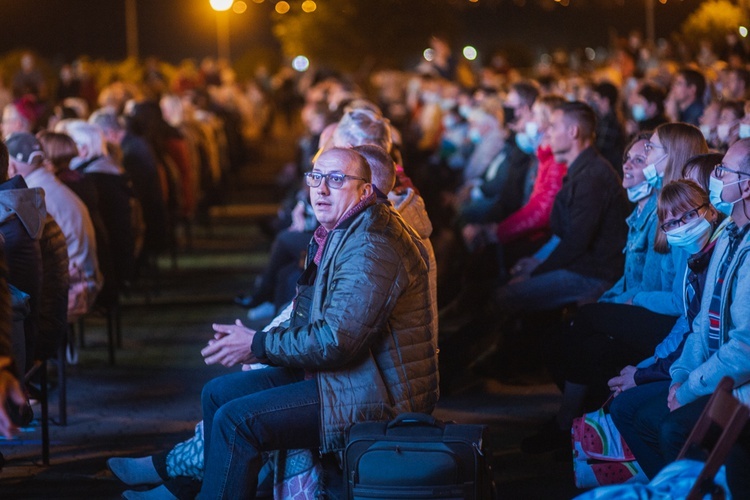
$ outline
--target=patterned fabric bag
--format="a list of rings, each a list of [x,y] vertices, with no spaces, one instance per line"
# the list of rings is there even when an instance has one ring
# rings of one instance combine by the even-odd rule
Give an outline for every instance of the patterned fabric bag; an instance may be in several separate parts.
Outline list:
[[[603,408],[575,419],[572,427],[573,467],[576,487],[583,489],[607,485],[627,483],[647,483],[648,479],[642,471],[635,458],[612,421],[611,417]]]

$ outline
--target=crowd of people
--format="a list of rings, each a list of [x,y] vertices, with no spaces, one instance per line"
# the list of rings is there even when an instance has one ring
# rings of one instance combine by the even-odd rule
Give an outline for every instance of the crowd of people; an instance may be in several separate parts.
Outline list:
[[[159,456],[111,459],[108,466],[125,484],[152,489],[126,491],[125,498],[252,497],[264,489],[265,463],[280,463],[266,452],[297,449],[312,458],[344,448],[344,429],[360,421],[387,419],[405,411],[432,412],[441,388],[449,391],[455,366],[504,379],[529,363],[542,364],[562,390],[562,404],[555,418],[521,443],[523,452],[538,453],[569,446],[571,421],[614,394],[609,413],[649,478],[675,458],[721,377],[732,377],[737,398],[746,403],[750,370],[745,262],[750,246],[750,78],[741,44],[726,51],[725,59],[703,57],[681,65],[635,40],[617,49],[609,67],[587,73],[542,66],[529,78],[507,68],[487,68],[468,86],[459,80],[448,44],[433,39],[436,57],[413,72],[381,71],[359,85],[344,76],[323,70],[294,82],[303,131],[296,158],[280,178],[287,194],[278,218],[269,266],[253,289],[236,298],[251,320],[270,322],[263,330],[219,323],[203,353],[206,363],[244,369],[209,382],[201,397],[204,419],[192,439]],[[164,249],[169,227],[194,217],[239,153],[230,153],[244,121],[221,90],[227,83],[203,73],[201,87],[180,79],[167,85],[156,66],[147,66],[141,93],[115,83],[99,92],[99,110],[61,105],[43,125],[37,113],[44,89],[29,75],[26,91],[3,109],[3,136],[9,159],[0,198],[17,216],[0,223],[9,283],[25,294],[31,311],[24,316],[25,351],[14,359],[33,363],[69,321],[128,284],[151,255]],[[750,492],[746,477],[750,434],[743,433],[727,463],[729,484],[736,497]],[[274,494],[281,495],[290,470],[270,478]],[[311,494],[327,485],[323,474],[310,483]],[[68,252],[59,252],[62,233]]]

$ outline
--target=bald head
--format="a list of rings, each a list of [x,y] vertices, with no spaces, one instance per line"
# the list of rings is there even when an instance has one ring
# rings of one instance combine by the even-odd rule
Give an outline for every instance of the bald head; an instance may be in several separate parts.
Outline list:
[[[322,167],[333,168],[337,168],[343,173],[364,178],[368,183],[371,182],[372,174],[369,164],[364,157],[353,149],[339,148],[335,147],[327,150],[318,156],[315,162],[315,168]]]

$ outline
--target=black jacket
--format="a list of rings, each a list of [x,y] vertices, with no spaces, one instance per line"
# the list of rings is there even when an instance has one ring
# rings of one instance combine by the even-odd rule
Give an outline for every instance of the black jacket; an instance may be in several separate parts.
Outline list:
[[[627,238],[627,225],[625,221],[631,209],[624,190],[614,169],[592,146],[584,150],[570,165],[562,186],[555,199],[550,221],[553,234],[560,238],[560,243],[547,259],[533,271],[536,275],[555,270],[564,269],[587,276],[614,282],[623,274],[624,257],[622,252]]]

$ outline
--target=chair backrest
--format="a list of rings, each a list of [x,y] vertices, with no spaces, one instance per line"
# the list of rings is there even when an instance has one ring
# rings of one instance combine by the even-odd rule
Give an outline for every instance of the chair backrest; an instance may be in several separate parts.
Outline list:
[[[713,493],[714,487],[713,478],[726,459],[729,452],[750,416],[750,409],[739,402],[731,393],[735,382],[729,377],[723,377],[715,390],[677,458],[686,458],[697,450],[707,454],[704,467],[686,499],[695,500],[703,498],[704,494]],[[722,492],[715,492],[723,498]]]

